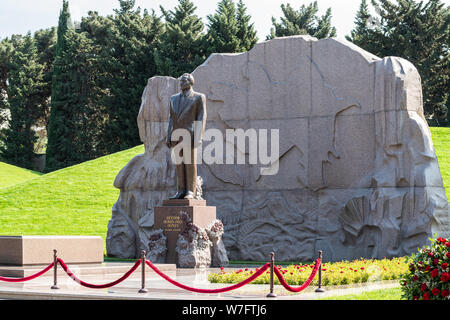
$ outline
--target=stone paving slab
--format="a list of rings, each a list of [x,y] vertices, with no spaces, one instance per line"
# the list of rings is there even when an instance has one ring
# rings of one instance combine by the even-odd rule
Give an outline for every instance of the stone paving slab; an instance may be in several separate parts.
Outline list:
[[[58,279],[59,290],[52,290],[53,280],[51,272],[42,277],[23,283],[14,283],[0,282],[0,299],[39,300],[261,300],[267,300],[266,295],[270,292],[269,285],[247,285],[241,288],[222,294],[205,294],[195,293],[178,288],[160,277],[152,277],[146,280],[146,287],[149,292],[145,294],[137,293],[141,286],[140,271],[140,266],[132,276],[116,286],[108,289],[92,289],[81,286],[70,278],[60,269]],[[399,287],[398,281],[385,281],[376,283],[334,287],[325,287],[326,293],[314,293],[315,287],[310,287],[301,293],[294,294],[287,291],[280,285],[275,286],[274,291],[278,296],[269,300],[313,300],[323,297],[338,295],[356,294],[366,291]],[[177,269],[175,275],[169,275],[174,280],[191,287],[212,289],[229,286],[231,284],[212,284],[208,282],[207,275],[211,272],[218,272],[218,269],[213,268],[204,270],[184,269]],[[121,275],[87,275],[80,277],[83,281],[95,284],[104,284],[118,279]],[[236,268],[226,268],[228,273]]]

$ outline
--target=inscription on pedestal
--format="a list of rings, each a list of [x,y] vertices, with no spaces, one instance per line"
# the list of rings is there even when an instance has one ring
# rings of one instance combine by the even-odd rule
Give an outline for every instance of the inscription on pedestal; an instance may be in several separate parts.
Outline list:
[[[182,230],[182,223],[183,223],[180,217],[181,216],[167,216],[163,219],[162,224],[163,228],[162,229],[167,232],[181,232]]]
[[[161,207],[155,207],[154,224],[156,229],[162,229],[167,239],[167,250],[166,263],[177,263],[176,245],[179,234],[183,231],[184,225],[181,217],[181,213],[186,213],[194,224],[201,228],[206,228],[210,223],[216,219],[216,207],[206,206],[206,201],[188,200],[176,200],[164,201],[163,206]]]

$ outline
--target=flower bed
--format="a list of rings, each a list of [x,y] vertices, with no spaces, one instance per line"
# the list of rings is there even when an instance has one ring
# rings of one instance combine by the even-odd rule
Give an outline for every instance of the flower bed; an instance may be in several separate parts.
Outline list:
[[[401,281],[403,294],[404,298],[411,300],[450,300],[450,240],[439,238],[436,240],[431,240],[431,246],[426,246],[418,250],[418,254],[414,254],[410,257],[408,266],[409,272],[407,272]]]
[[[364,259],[356,260],[351,262],[347,261],[332,263],[326,263],[322,264],[322,286],[341,285],[386,280],[396,280],[401,278],[403,274],[408,271],[408,265],[405,258],[394,258],[381,260],[369,259]],[[310,275],[315,264],[297,264],[295,265],[284,266],[276,265],[289,285],[302,285]],[[223,267],[219,273],[213,273],[209,274],[208,279],[211,283],[238,283],[246,279],[250,276],[257,270],[248,268],[230,272],[226,272]],[[264,274],[252,282],[252,284],[270,284],[270,272],[266,271]],[[316,286],[319,284],[317,275],[311,285]],[[275,277],[274,284],[280,284],[278,278]]]

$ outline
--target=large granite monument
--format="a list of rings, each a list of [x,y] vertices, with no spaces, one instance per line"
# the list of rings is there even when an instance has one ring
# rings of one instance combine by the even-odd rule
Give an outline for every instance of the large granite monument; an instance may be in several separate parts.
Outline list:
[[[213,128],[225,133],[226,129],[279,129],[279,158],[273,165],[279,168],[277,175],[263,175],[259,164],[199,164],[198,171],[203,180],[203,196],[211,206],[217,206],[217,215],[224,225],[223,241],[230,259],[247,260],[267,260],[269,253],[275,250],[278,260],[296,260],[311,261],[318,250],[323,250],[325,260],[400,256],[412,253],[433,235],[450,237],[450,213],[429,129],[423,115],[421,79],[416,69],[409,61],[396,57],[379,58],[346,41],[327,39],[319,40],[306,36],[293,36],[259,43],[249,52],[238,54],[213,54],[192,73],[196,81],[196,89],[206,95],[208,110],[207,130]],[[114,184],[121,191],[108,227],[107,250],[109,255],[124,257],[138,257],[141,249],[148,249],[149,237],[154,227],[154,209],[176,191],[175,167],[166,144],[170,97],[179,91],[177,78],[155,77],[150,79],[144,92],[138,122],[141,139],[145,145],[145,154],[135,157],[118,175]],[[248,143],[244,149],[236,148],[236,155],[249,156]]]

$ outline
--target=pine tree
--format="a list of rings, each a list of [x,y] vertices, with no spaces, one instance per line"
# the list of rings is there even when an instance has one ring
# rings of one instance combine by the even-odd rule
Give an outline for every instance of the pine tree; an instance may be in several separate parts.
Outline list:
[[[34,35],[39,57],[39,62],[43,65],[44,69],[43,81],[44,83],[43,90],[41,91],[42,95],[40,96],[41,100],[39,104],[40,108],[40,117],[37,122],[36,126],[40,128],[39,133],[38,145],[36,152],[41,153],[46,146],[48,128],[50,113],[50,106],[52,87],[53,65],[55,57],[56,35],[56,28],[51,28],[37,31]]]
[[[310,35],[319,39],[336,36],[336,28],[331,25],[331,8],[328,8],[325,14],[321,17],[317,16],[318,10],[317,0],[307,6],[303,4],[297,12],[290,4],[282,4],[281,7],[284,17],[281,17],[281,21],[279,24],[273,16],[272,21],[273,27],[269,36],[267,36],[267,41],[276,37],[280,37],[296,35]]]
[[[44,85],[44,66],[39,63],[39,59],[38,52],[34,38],[29,33],[16,44],[9,63],[8,88],[7,87],[8,103],[10,114],[9,128],[5,129],[2,135],[2,144],[0,148],[1,158],[7,162],[25,168],[33,168],[33,161],[35,157],[34,149],[36,140],[36,134],[33,128],[40,116],[40,106],[42,93]]]
[[[0,43],[0,144],[2,144],[1,140],[2,134],[3,129],[7,126],[9,115],[9,111],[8,90],[9,84],[8,80],[9,76],[10,63],[14,47],[13,41],[8,38],[4,38]]]
[[[71,126],[71,120],[72,110],[70,109],[71,95],[71,74],[69,65],[66,64],[66,59],[65,55],[68,51],[68,44],[70,37],[74,32],[74,26],[70,14],[68,1],[63,0],[63,7],[60,13],[57,34],[57,40],[55,52],[55,57],[52,81],[51,109],[48,130],[48,143],[46,151],[46,166],[45,171],[48,172],[60,169],[69,165],[73,150],[73,132]]]
[[[237,36],[239,28],[238,27],[238,23],[236,15],[236,8],[233,0],[223,0],[218,3],[218,7],[215,14],[207,16],[208,22],[208,31],[206,37],[206,41],[208,45],[207,52],[207,56],[214,52],[223,53],[232,53],[240,51],[240,40]]]
[[[254,45],[258,42],[257,33],[252,22],[250,25],[251,16],[246,14],[247,10],[245,5],[242,0],[239,0],[237,6],[237,14],[238,30],[237,37],[241,40],[240,51],[248,51],[252,49]]]
[[[108,16],[106,38],[100,39],[96,38],[95,42],[103,47],[99,55],[99,69],[101,74],[100,85],[108,93],[103,96],[101,104],[105,106],[106,117],[107,121],[100,148],[102,153],[107,154],[133,147],[141,143],[136,122],[141,103],[142,93],[149,78],[155,75],[157,71],[154,54],[163,28],[162,23],[153,10],[150,14],[147,10],[142,13],[140,8],[134,9],[134,0],[127,1],[119,1],[121,8],[115,10],[114,16]],[[95,32],[103,32],[101,28],[95,27],[90,29]]]
[[[186,72],[191,72],[205,60],[204,43],[204,32],[203,34],[204,25],[200,18],[194,14],[196,9],[193,3],[189,0],[179,0],[179,5],[173,10],[166,11],[162,6],[160,8],[165,19],[165,30],[161,38],[161,43],[158,50],[155,55],[155,59],[159,74],[162,75],[177,77]]]
[[[221,53],[231,53],[249,51],[257,41],[256,34],[252,24],[249,23],[251,18],[250,16],[246,14],[246,8],[243,2],[240,0],[236,9],[236,6],[233,0],[222,0],[219,3],[215,14],[207,16],[208,22],[208,31],[205,40],[207,56],[214,52]]]
[[[362,2],[355,21],[355,28],[348,39],[368,51],[381,57],[390,56],[399,56],[412,62],[417,68],[422,78],[422,82],[425,114],[431,125],[446,125],[448,120],[447,112],[450,87],[449,83],[450,71],[450,7],[446,6],[439,0],[430,0],[426,3],[412,0],[396,0],[396,3],[386,0],[372,0],[372,5],[376,8],[379,16],[368,18],[368,9],[365,5],[365,1]],[[368,26],[364,27],[365,22],[369,20]],[[369,21],[377,21],[373,26]]]

